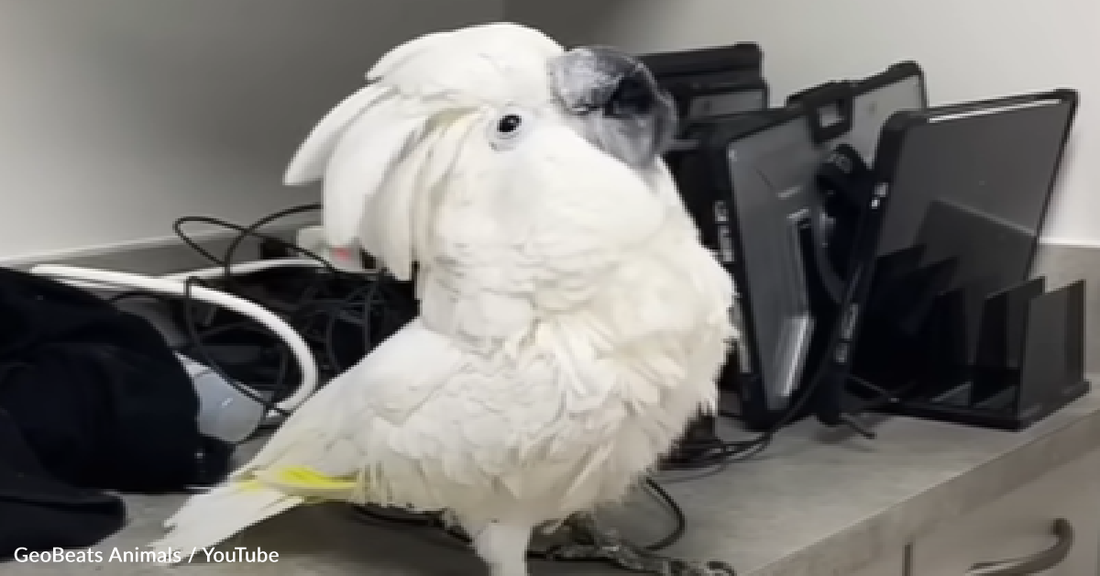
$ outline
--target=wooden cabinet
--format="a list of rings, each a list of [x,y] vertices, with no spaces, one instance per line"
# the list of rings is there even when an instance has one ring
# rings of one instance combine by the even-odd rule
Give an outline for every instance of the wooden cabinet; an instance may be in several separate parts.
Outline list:
[[[910,575],[915,576],[1093,576],[1100,574],[1100,450],[1054,470],[1036,481],[914,542]],[[1044,570],[1034,566],[1043,563],[1057,564]],[[1023,567],[1023,559],[1032,559],[1032,567]]]

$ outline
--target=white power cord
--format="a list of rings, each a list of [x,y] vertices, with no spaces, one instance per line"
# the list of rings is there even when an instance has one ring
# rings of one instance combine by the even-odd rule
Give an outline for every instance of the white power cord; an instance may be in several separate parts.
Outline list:
[[[189,278],[207,278],[224,276],[225,270],[221,267],[185,272],[162,277],[153,277],[136,274],[61,265],[44,264],[30,268],[32,274],[51,278],[66,284],[93,290],[116,291],[140,290],[182,298],[189,296],[198,301],[231,310],[250,318],[272,331],[288,346],[300,369],[301,383],[292,395],[275,405],[276,409],[283,412],[292,412],[317,390],[319,379],[319,371],[313,356],[306,342],[291,326],[273,313],[258,305],[233,295],[201,286],[192,285],[188,288],[185,281]],[[231,267],[230,271],[234,273],[246,273],[281,267],[318,267],[321,263],[306,259],[279,259],[238,264]]]
[[[320,261],[308,258],[279,258],[240,263],[231,266],[230,272],[235,275],[242,275],[280,268],[322,268],[326,266]],[[188,278],[207,279],[224,277],[226,273],[224,266],[219,266],[171,274],[162,276],[163,279],[185,282]]]

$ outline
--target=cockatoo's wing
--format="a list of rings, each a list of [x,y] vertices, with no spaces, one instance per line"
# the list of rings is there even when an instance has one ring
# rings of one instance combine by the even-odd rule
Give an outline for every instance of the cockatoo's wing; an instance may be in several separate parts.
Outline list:
[[[467,500],[473,508],[479,499],[492,498],[501,484],[523,475],[521,461],[553,453],[546,445],[562,439],[546,430],[561,420],[564,397],[545,386],[523,386],[513,374],[493,367],[445,337],[414,321],[376,348],[357,365],[331,382],[298,410],[251,461],[233,474],[236,482],[257,478],[264,484],[292,494],[303,494],[297,486],[280,484],[289,471],[306,470],[320,478],[353,481],[357,487],[352,493],[337,494],[355,501],[437,510],[457,506]],[[536,384],[548,374],[536,365],[522,376]],[[519,492],[539,484],[536,477],[509,486]]]
[[[386,501],[391,483],[409,479],[423,483],[423,473],[416,467],[423,458],[439,458],[439,449],[433,449],[447,433],[434,426],[410,421],[414,415],[463,369],[464,358],[447,339],[427,331],[415,320],[383,343],[350,370],[338,376],[298,408],[251,461],[233,473],[229,481],[209,491],[195,495],[164,523],[170,532],[151,546],[160,550],[189,549],[217,544],[240,530],[305,502],[320,500]],[[381,466],[387,470],[385,475],[370,474]]]
[[[354,477],[378,450],[374,443],[385,445],[392,432],[406,425],[411,415],[460,369],[465,360],[453,345],[444,338],[423,328],[419,321],[413,321],[384,341],[355,366],[336,377],[293,413],[264,447],[251,461],[233,474],[235,478],[243,478],[256,471],[286,466],[299,466],[312,469],[320,474],[336,478]]]

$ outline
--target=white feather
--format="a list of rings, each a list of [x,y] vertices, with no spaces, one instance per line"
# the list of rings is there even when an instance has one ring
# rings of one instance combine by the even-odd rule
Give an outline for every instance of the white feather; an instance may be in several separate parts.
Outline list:
[[[346,247],[358,244],[358,234],[365,207],[394,170],[400,157],[420,135],[426,119],[420,116],[402,114],[398,100],[386,100],[363,114],[337,144],[325,173],[323,197],[323,225],[329,246]]]
[[[170,530],[167,535],[149,545],[154,550],[166,552],[174,550],[183,552],[184,557],[191,551],[222,542],[244,529],[300,505],[304,499],[271,489],[249,489],[232,485],[217,488],[206,493],[193,496],[184,507],[164,524]],[[164,558],[173,558],[168,553]]]
[[[382,56],[371,68],[366,75],[367,81],[376,81],[389,76],[392,72],[400,70],[405,67],[409,59],[437,47],[451,45],[456,31],[451,30],[429,33],[421,36],[412,41],[404,43],[393,48]]]
[[[405,95],[425,100],[450,99],[455,106],[502,103],[513,99],[547,101],[550,94],[546,87],[545,66],[548,60],[565,52],[560,44],[538,31],[525,26],[508,23],[490,23],[447,32],[430,34],[395,49],[383,57],[368,74],[368,78],[395,88]]]
[[[370,197],[360,223],[359,236],[362,246],[384,262],[389,271],[399,280],[411,280],[413,261],[424,260],[421,250],[427,245],[426,230],[434,213],[432,201],[429,167],[433,161],[446,162],[445,158],[433,158],[441,140],[446,137],[446,130],[437,128],[430,131],[392,172],[378,192]]]
[[[367,85],[346,98],[328,113],[321,120],[311,131],[292,159],[284,175],[284,183],[291,186],[307,184],[322,177],[329,159],[335,150],[338,141],[347,127],[370,106],[388,93],[386,89],[376,85]]]

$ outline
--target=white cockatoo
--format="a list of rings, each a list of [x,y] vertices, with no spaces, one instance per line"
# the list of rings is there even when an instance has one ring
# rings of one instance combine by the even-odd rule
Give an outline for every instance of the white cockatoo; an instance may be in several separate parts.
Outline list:
[[[421,511],[444,511],[464,529],[494,576],[526,576],[525,551],[534,528],[622,499],[672,446],[692,418],[716,405],[716,377],[737,334],[729,318],[734,296],[730,278],[700,241],[660,155],[671,141],[676,124],[673,104],[639,60],[603,46],[566,49],[537,30],[515,24],[497,23],[426,35],[392,49],[369,71],[367,85],[337,105],[311,132],[291,162],[284,180],[293,186],[324,178],[324,226],[330,246],[364,248],[400,279],[415,279],[421,315],[301,405],[255,457],[220,486],[192,498],[166,524],[169,532],[152,546],[179,550],[214,545],[253,524],[300,505],[326,500],[394,506]]]

